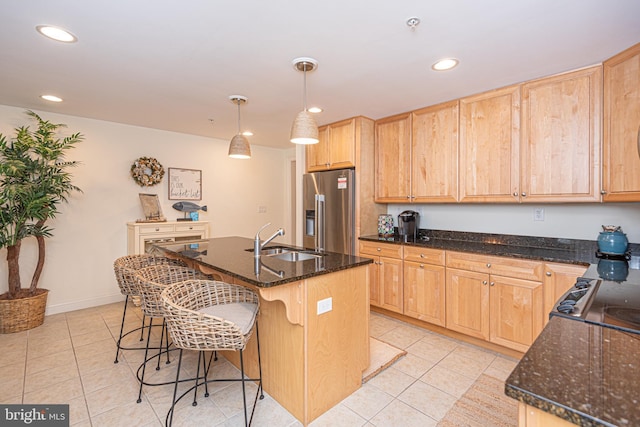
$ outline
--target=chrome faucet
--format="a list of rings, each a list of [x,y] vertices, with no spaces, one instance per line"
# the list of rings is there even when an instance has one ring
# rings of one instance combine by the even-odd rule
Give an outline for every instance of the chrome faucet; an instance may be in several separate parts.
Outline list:
[[[273,240],[278,236],[282,236],[286,233],[283,228],[279,228],[274,234],[261,243],[260,238],[260,232],[270,225],[272,223],[267,223],[258,230],[255,236],[254,245],[254,257],[259,258],[262,248]]]

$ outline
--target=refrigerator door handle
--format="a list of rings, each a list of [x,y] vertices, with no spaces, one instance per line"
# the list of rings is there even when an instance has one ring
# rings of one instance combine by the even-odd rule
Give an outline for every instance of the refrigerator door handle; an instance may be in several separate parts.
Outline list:
[[[315,230],[315,251],[324,251],[325,245],[325,196],[322,194],[315,194],[315,209],[316,213]]]

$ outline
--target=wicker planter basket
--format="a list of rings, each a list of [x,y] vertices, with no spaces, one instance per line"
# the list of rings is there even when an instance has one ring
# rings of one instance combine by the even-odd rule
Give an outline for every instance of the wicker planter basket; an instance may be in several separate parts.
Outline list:
[[[5,299],[0,299],[0,333],[5,334],[19,332],[34,328],[43,324],[45,315],[46,304],[48,293],[48,289],[37,289],[35,295],[11,300]]]

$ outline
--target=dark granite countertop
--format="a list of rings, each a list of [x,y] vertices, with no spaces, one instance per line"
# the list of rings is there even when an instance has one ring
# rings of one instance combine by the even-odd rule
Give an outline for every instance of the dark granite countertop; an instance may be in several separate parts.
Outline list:
[[[548,324],[518,364],[505,383],[505,392],[508,396],[576,424],[584,426],[640,426],[640,335],[553,316]]]
[[[224,237],[186,242],[153,245],[153,250],[191,260],[206,267],[212,268],[251,284],[261,287],[271,287],[305,279],[311,277],[338,271],[372,263],[370,259],[329,252],[320,252],[322,256],[316,259],[293,262],[286,261],[263,255],[257,261],[252,254],[254,240],[240,237]],[[282,245],[276,242],[266,247],[280,246],[304,250],[290,245]]]
[[[419,239],[406,241],[396,236],[384,238],[375,235],[361,236],[360,240],[371,241],[456,251],[543,261],[585,265],[597,263],[596,253],[597,247],[597,241],[570,239],[495,234],[421,229]],[[629,247],[633,256],[640,256],[640,245],[630,243]]]

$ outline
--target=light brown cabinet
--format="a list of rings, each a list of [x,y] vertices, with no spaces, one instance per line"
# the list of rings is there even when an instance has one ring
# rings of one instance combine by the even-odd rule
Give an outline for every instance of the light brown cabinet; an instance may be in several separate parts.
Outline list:
[[[640,201],[640,43],[630,48],[604,62],[604,123],[603,162],[603,201],[608,202],[621,202]]]
[[[520,85],[515,85],[460,99],[460,137],[459,196],[461,202],[515,202],[519,201],[520,127]]]
[[[376,153],[377,163],[376,186],[376,201],[390,203],[411,203],[454,202],[458,201],[458,101],[453,101],[404,114],[394,116],[376,121]]]
[[[379,203],[407,203],[411,201],[411,114],[406,113],[375,121],[375,156],[376,160],[375,189],[375,201]]]
[[[456,202],[458,198],[458,133],[459,111],[458,100],[412,112],[411,157],[411,201],[420,203],[439,202]]]
[[[374,262],[370,269],[370,303],[375,306],[399,313],[403,313],[403,262],[402,258],[403,250],[403,246],[398,245],[364,241],[359,241],[359,252],[360,256],[372,258]]]
[[[520,202],[600,202],[600,133],[602,93],[602,66],[597,66],[528,82],[522,85]]]
[[[403,288],[404,296],[404,314],[414,318],[441,326],[445,326],[445,252],[441,250],[406,246],[404,250],[404,284]]]
[[[542,269],[544,265],[540,262],[455,252],[446,252],[446,327],[453,330],[523,352],[527,350],[542,329],[543,321]]]
[[[575,284],[577,278],[582,276],[586,270],[585,266],[556,263],[545,263],[544,268],[545,273],[544,280],[544,307],[543,305],[544,322],[545,326],[548,322],[549,318],[549,314],[560,297]]]
[[[327,125],[319,128],[319,143],[306,146],[307,170],[309,172],[355,167],[356,161],[356,120],[359,118],[353,118]]]

